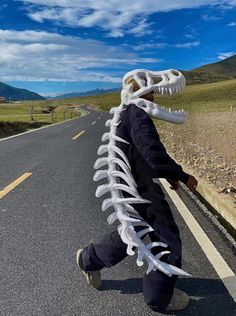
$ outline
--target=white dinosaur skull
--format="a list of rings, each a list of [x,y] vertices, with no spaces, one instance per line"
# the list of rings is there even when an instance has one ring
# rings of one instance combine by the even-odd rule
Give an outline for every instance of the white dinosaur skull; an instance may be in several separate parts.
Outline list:
[[[127,73],[123,78],[123,88],[121,92],[121,97],[122,103],[127,104],[134,104],[141,108],[151,116],[155,118],[163,120],[174,123],[184,123],[187,118],[187,113],[183,110],[172,111],[171,109],[166,109],[155,103],[145,99],[142,96],[152,91],[156,94],[171,95],[179,92],[184,89],[185,85],[185,79],[181,72],[172,69],[168,70],[160,71],[150,71],[143,69],[137,69]],[[138,89],[136,92],[132,83],[133,80],[138,87]],[[156,84],[155,81],[159,81]]]

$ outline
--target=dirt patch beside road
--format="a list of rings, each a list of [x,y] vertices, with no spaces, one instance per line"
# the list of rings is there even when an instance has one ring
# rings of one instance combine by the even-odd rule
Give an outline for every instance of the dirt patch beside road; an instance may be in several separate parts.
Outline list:
[[[40,127],[48,125],[48,123],[40,122],[23,122],[17,121],[19,122],[0,122],[0,139],[3,138],[21,133],[28,131],[29,129],[40,128]]]
[[[182,125],[170,124],[171,123],[156,121],[155,123],[161,138],[171,156],[184,167],[185,165],[194,171],[195,176],[211,182],[215,186],[217,193],[226,194],[236,200],[236,111],[229,112],[216,112],[206,113],[190,114],[186,123]]]

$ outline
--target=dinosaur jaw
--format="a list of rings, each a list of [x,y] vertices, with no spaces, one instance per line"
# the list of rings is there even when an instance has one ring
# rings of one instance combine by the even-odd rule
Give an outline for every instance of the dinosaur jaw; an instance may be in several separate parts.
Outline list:
[[[149,100],[148,104],[146,104],[149,109],[148,113],[153,117],[159,119],[174,123],[185,123],[187,119],[188,113],[182,109],[180,110],[176,110],[168,109],[156,103],[150,102]],[[153,90],[155,95],[173,95],[181,91],[185,88],[185,79],[181,78],[177,84],[169,85],[161,86],[163,85],[156,85]]]
[[[186,122],[188,113],[183,110],[175,110],[167,109],[155,103],[142,98],[139,98],[135,100],[132,100],[132,103],[144,110],[148,115],[154,118],[170,122],[172,123],[181,124]]]
[[[180,110],[176,110],[168,109],[142,97],[142,90],[137,92],[132,95],[128,102],[130,102],[141,108],[150,116],[154,118],[167,121],[173,123],[180,124],[185,123],[187,119],[188,113],[182,109]],[[155,95],[172,95],[177,93],[184,89],[185,85],[185,80],[181,80],[176,84],[168,84],[164,85],[158,84],[143,88],[145,90],[145,94],[149,93],[149,92],[153,91]]]

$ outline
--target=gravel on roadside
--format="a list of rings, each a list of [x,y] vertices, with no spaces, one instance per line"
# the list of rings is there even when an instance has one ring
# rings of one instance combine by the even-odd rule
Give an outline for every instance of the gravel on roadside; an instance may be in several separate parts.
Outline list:
[[[195,176],[211,182],[215,187],[218,193],[229,196],[236,200],[236,111],[227,112],[216,112],[206,113],[190,114],[186,123],[179,125],[166,122],[154,121],[162,141],[170,155],[180,164],[184,167],[185,165],[191,167],[195,172]]]

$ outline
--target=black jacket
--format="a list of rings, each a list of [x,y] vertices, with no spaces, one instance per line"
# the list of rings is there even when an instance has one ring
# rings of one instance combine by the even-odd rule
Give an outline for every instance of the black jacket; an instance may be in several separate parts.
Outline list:
[[[121,148],[126,155],[131,165],[131,170],[138,187],[138,191],[141,193],[156,190],[156,186],[151,179],[155,178],[162,178],[171,179],[176,181],[179,180],[184,183],[186,183],[188,179],[188,174],[183,171],[182,167],[173,160],[168,154],[164,146],[161,142],[158,134],[152,120],[144,110],[132,104],[130,104],[121,114],[120,118],[121,122],[117,129],[117,135],[128,141],[129,145],[117,142],[117,146]]]

